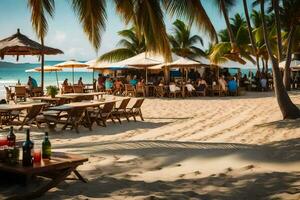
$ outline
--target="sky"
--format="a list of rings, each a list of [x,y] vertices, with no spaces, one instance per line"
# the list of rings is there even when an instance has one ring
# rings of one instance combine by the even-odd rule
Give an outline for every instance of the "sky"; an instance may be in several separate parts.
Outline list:
[[[52,56],[46,56],[46,60],[65,60],[74,59],[82,61],[87,61],[93,59],[106,52],[115,48],[117,43],[120,38],[117,34],[118,31],[126,28],[130,28],[130,25],[126,26],[116,12],[112,0],[107,0],[107,18],[106,29],[102,36],[101,46],[98,52],[93,49],[82,29],[77,17],[71,7],[69,0],[55,0],[55,15],[53,19],[49,18],[48,21],[49,26],[47,35],[45,39],[45,45],[52,47],[61,49],[64,53],[64,54]],[[15,33],[19,27],[21,32],[30,38],[37,41],[36,36],[31,25],[30,17],[30,11],[27,5],[27,0],[0,0],[0,25],[1,29],[0,34],[0,39],[5,38]],[[202,0],[202,3],[216,30],[220,30],[225,28],[225,22],[216,5],[214,5],[213,0]],[[230,10],[229,15],[231,17],[236,13],[243,15],[242,1],[238,0],[236,6]],[[197,34],[204,38],[205,44],[204,50],[208,44],[209,38],[197,28],[193,26],[192,31],[193,34]],[[172,32],[172,23],[176,18],[165,17],[165,22],[168,34]],[[35,56],[27,56],[19,59],[19,62],[38,62],[38,58]],[[8,56],[3,61],[8,61],[15,62],[16,59]]]

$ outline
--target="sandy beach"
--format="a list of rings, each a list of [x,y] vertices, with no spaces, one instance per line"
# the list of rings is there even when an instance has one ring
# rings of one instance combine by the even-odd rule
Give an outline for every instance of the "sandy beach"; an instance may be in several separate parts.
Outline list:
[[[146,99],[142,109],[145,117],[145,121],[116,124],[110,124],[106,128],[94,126],[91,132],[81,127],[79,135],[70,131],[51,133],[51,140],[54,150],[81,154],[87,156],[90,160],[78,169],[89,180],[87,184],[77,181],[66,181],[45,194],[41,199],[167,199],[296,199],[300,199],[300,147],[299,143],[300,133],[300,120],[290,120],[282,121],[279,109],[272,92],[269,93],[249,93],[245,96],[235,97],[207,97],[183,99]],[[300,104],[300,93],[290,93],[295,104]],[[34,140],[42,139],[43,134],[40,130],[32,134]],[[17,137],[24,137],[20,132]]]

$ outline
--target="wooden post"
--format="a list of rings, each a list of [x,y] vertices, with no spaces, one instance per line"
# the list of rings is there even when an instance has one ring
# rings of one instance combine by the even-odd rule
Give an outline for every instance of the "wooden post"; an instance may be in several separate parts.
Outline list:
[[[44,41],[42,37],[41,40],[42,49],[41,54],[41,81],[42,95],[44,94],[44,53],[43,55],[44,47]]]
[[[168,84],[170,81],[170,74],[169,67],[165,66],[164,69],[164,76],[166,84]]]

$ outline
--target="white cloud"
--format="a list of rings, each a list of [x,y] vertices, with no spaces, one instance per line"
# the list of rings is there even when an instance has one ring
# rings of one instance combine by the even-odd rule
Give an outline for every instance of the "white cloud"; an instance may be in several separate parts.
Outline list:
[[[61,31],[55,31],[54,40],[53,38],[54,42],[59,43],[63,43],[65,41],[66,37],[66,33]]]

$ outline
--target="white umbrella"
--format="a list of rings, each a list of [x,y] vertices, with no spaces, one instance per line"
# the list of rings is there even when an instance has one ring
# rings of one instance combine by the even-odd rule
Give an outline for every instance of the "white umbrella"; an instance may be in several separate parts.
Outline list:
[[[292,60],[290,66],[291,69],[295,71],[296,71],[300,69],[300,60]],[[283,69],[285,68],[286,61],[283,61],[279,63],[279,67]]]
[[[72,72],[73,86],[74,84],[74,68],[84,68],[90,66],[84,63],[78,62],[74,60],[69,60],[71,61],[68,61],[56,64],[55,67],[64,68],[72,68]]]
[[[59,87],[58,79],[58,75],[57,73],[58,71],[62,71],[62,69],[54,66],[44,66],[44,72],[55,72],[56,74],[56,79],[58,87]],[[26,72],[41,72],[42,70],[42,68],[41,67],[37,67],[32,69],[26,70],[24,71]]]

